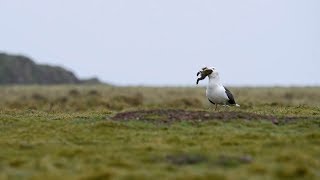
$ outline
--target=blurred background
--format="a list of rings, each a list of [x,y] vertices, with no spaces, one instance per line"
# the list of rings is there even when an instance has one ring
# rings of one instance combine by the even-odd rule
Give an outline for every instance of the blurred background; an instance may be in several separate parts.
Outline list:
[[[320,179],[320,70],[320,0],[0,0],[0,179],[188,179]],[[203,66],[213,66],[219,70],[223,84],[229,88],[240,107],[216,107],[208,101],[205,91],[206,79],[196,86],[196,74]]]
[[[95,83],[100,81],[117,85],[176,86],[194,86],[196,78],[195,73],[204,66],[213,66],[220,70],[222,81],[228,85],[237,86],[316,86],[320,85],[320,72],[318,68],[320,64],[320,0],[270,0],[266,1],[246,0],[239,1],[235,0],[218,1],[206,0],[163,0],[159,1],[151,0],[138,0],[134,1],[126,0],[113,1],[93,0],[89,1],[81,0],[52,0],[48,1],[30,0],[26,1],[14,0],[0,0],[0,52],[0,72],[2,84],[15,83],[35,83],[39,84],[74,83],[84,82]],[[41,64],[47,64],[61,67],[35,66],[31,61]]]

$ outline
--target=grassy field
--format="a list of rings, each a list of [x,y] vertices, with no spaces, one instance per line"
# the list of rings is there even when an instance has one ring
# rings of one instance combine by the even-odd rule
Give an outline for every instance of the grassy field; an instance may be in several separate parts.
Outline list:
[[[320,88],[230,88],[241,107],[220,107],[216,112],[206,100],[203,87],[195,88],[182,87],[171,88],[92,86],[1,86],[0,91],[0,179],[140,179],[320,179]]]

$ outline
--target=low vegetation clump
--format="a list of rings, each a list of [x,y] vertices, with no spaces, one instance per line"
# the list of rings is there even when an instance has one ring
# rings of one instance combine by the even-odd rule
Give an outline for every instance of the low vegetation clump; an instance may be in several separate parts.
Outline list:
[[[320,130],[320,88],[231,88],[241,107],[219,107],[216,112],[205,99],[204,88],[179,87],[175,88],[94,86],[70,86],[0,86],[0,160],[0,179],[144,179],[320,179]]]

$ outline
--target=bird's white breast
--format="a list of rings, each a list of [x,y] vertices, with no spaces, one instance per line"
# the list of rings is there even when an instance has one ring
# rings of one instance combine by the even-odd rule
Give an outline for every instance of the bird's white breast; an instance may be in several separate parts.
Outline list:
[[[217,104],[226,104],[226,103],[229,99],[225,91],[225,88],[223,86],[219,85],[215,86],[208,86],[206,91],[206,95],[208,99],[209,99],[213,102]]]

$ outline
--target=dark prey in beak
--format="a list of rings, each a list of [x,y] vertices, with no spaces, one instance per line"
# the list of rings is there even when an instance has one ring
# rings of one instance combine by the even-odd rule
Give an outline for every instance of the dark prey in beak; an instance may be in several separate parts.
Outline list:
[[[204,79],[210,74],[212,73],[212,70],[211,69],[203,68],[201,72],[200,70],[197,74],[197,76],[201,75],[197,80],[196,84],[200,83],[198,82]]]
[[[201,77],[198,78],[196,83],[198,86],[199,81],[200,81],[206,78],[207,74],[206,76],[204,72],[203,74],[203,71],[199,71],[197,74],[198,77],[201,73]]]

